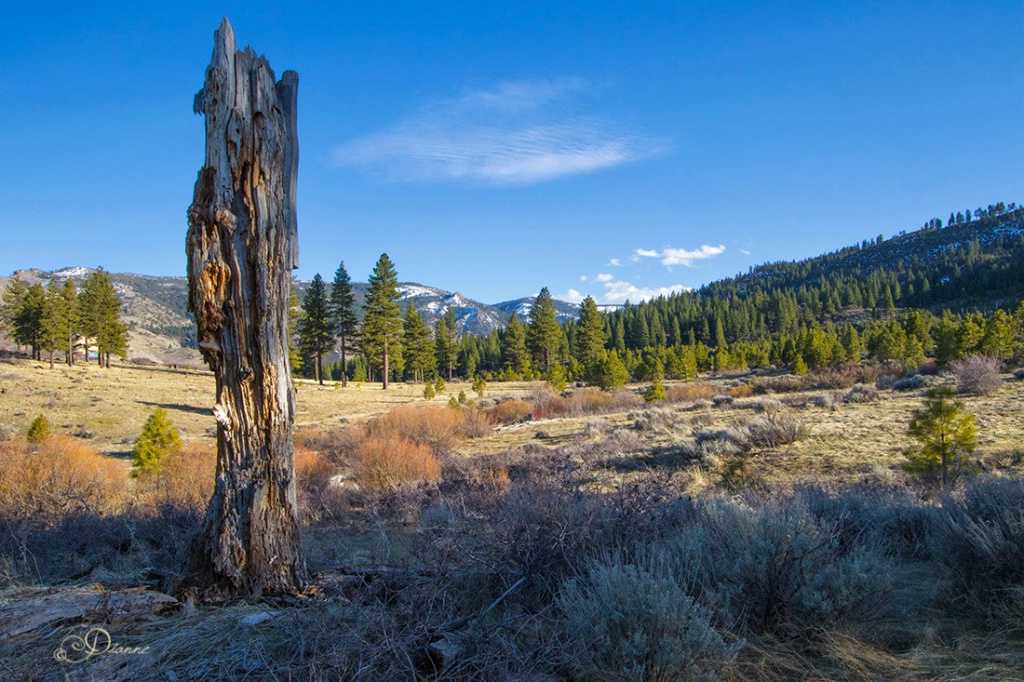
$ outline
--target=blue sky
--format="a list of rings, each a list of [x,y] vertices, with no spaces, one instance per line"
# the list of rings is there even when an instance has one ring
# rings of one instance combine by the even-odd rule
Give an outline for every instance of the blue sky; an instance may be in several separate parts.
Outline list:
[[[1024,2],[415,2],[3,2],[0,6],[0,204],[0,272],[81,265],[158,275],[184,275],[185,216],[203,154],[203,121],[191,111],[222,15],[230,17],[238,42],[266,55],[276,72],[299,71],[299,278],[319,273],[329,280],[342,259],[354,280],[365,281],[381,252],[390,254],[402,281],[417,281],[492,303],[535,293],[545,285],[559,298],[615,303],[708,283],[765,262],[812,256],[882,234],[888,237],[954,211],[1024,198]]]

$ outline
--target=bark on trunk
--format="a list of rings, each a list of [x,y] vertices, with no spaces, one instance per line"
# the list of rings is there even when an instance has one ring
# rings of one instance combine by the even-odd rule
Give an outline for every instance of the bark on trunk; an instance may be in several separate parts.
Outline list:
[[[215,47],[203,89],[196,95],[195,112],[204,114],[206,125],[206,158],[196,183],[187,236],[189,307],[197,322],[199,348],[216,377],[218,437],[217,479],[202,530],[193,548],[192,565],[186,579],[207,587],[209,597],[233,595],[252,600],[268,594],[294,594],[303,588],[308,578],[301,554],[297,514],[292,432],[296,399],[288,362],[288,309],[291,270],[298,266],[295,204],[298,152],[296,128],[297,73],[287,70],[277,83],[267,60],[250,49],[237,52],[232,28],[226,18],[215,34]]]

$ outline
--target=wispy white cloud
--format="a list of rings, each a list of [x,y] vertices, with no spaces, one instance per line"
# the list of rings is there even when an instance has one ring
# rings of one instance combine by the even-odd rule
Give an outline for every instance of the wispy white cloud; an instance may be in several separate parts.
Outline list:
[[[609,265],[617,267],[621,266],[621,260],[617,258],[613,258],[609,260]]]
[[[586,83],[577,79],[504,83],[492,89],[469,92],[458,97],[438,99],[423,106],[409,116],[388,128],[348,141],[334,149],[334,162],[340,166],[374,166],[383,168],[394,179],[420,182],[465,181],[498,185],[526,185],[571,175],[606,169],[658,153],[663,145],[597,116],[584,114],[575,100],[586,90]]]
[[[635,303],[690,290],[690,288],[680,284],[663,287],[649,288],[639,287],[622,280],[605,281],[606,291],[602,298],[602,302],[610,304],[621,304],[627,301]]]
[[[586,275],[581,275],[580,277],[580,281],[584,282],[588,281],[588,276]]]
[[[596,280],[600,282],[609,282],[614,280],[614,275],[605,273],[601,273],[596,276]]]
[[[658,258],[664,266],[682,265],[686,267],[694,267],[694,261],[706,259],[719,255],[725,251],[725,245],[711,246],[705,244],[698,249],[693,251],[670,247],[661,251],[642,249],[636,249],[633,256],[634,261],[643,258]]]

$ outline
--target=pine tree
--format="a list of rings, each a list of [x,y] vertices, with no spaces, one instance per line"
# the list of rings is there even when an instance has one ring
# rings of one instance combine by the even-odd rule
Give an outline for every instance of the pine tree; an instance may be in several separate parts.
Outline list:
[[[288,348],[289,358],[288,356],[289,367],[293,374],[297,375],[301,371],[302,365],[302,355],[299,350],[297,343],[299,323],[303,315],[294,278],[294,275],[290,283],[288,318],[288,338],[289,344]]]
[[[63,301],[63,326],[62,330],[66,344],[66,361],[69,366],[74,366],[74,340],[79,331],[81,322],[77,290],[73,280],[69,278],[65,280],[61,293]]]
[[[334,330],[334,334],[340,338],[341,365],[343,369],[341,379],[343,387],[347,386],[347,351],[354,348],[358,338],[357,318],[354,311],[355,297],[349,276],[342,261],[337,270],[331,287],[329,305],[330,317]]]
[[[32,421],[26,435],[26,439],[29,444],[38,445],[44,441],[50,436],[51,431],[49,422],[45,416],[40,414]]]
[[[403,324],[403,353],[405,361],[406,375],[414,381],[424,381],[428,370],[434,367],[436,363],[434,343],[431,338],[430,331],[422,317],[411,300],[408,304]]]
[[[144,474],[154,475],[159,473],[162,467],[162,460],[168,455],[182,448],[182,442],[166,411],[162,408],[156,408],[147,420],[139,437],[132,450],[133,460],[132,464],[133,468],[132,475],[137,476]]]
[[[918,441],[918,445],[905,452],[908,462],[904,467],[910,472],[932,480],[938,479],[944,488],[968,466],[967,457],[975,450],[977,431],[974,415],[965,411],[962,403],[955,399],[955,390],[950,386],[943,385],[927,390],[924,408],[915,411],[908,429],[908,434]]]
[[[4,324],[16,345],[28,347],[32,359],[40,359],[40,351],[39,342],[46,300],[46,292],[40,284],[28,285],[15,276],[4,293]]]
[[[389,375],[392,371],[398,371],[401,366],[401,339],[403,331],[403,322],[400,308],[398,304],[397,276],[394,266],[385,252],[378,261],[369,279],[369,288],[364,306],[365,311],[362,334],[362,344],[365,356],[371,367],[381,372],[383,389],[388,389]]]
[[[447,377],[448,382],[454,379],[454,369],[459,353],[456,316],[453,309],[449,307],[436,324],[434,334],[436,350],[436,358],[439,374]]]
[[[21,318],[22,310],[29,289],[29,285],[15,275],[4,290],[0,307],[0,328],[7,335],[19,346],[28,345],[26,338],[25,331],[19,322]]]
[[[48,353],[50,369],[54,369],[54,355],[57,350],[64,347],[68,325],[67,318],[67,307],[62,294],[62,290],[57,284],[55,279],[51,279],[46,290],[40,324],[38,341],[40,349]]]
[[[128,346],[127,326],[120,322],[121,301],[118,297],[109,274],[100,268],[84,282],[79,298],[83,334],[88,349],[89,339],[93,339],[97,347],[99,365],[109,368],[111,352],[126,358]]]
[[[329,315],[326,285],[318,272],[314,277],[303,299],[303,318],[298,322],[299,344],[306,366],[312,365],[312,375],[320,385],[323,385],[323,354],[329,350],[333,337]]]
[[[519,377],[529,372],[529,360],[526,345],[526,335],[524,327],[520,322],[515,311],[513,311],[505,330],[502,340],[501,353],[503,369]]]
[[[561,338],[561,329],[555,317],[555,310],[553,300],[547,287],[543,287],[538,295],[531,312],[531,318],[526,334],[526,343],[536,364],[544,368],[545,373],[550,372]]]
[[[575,334],[575,356],[582,367],[583,373],[588,381],[593,381],[596,376],[598,363],[604,350],[606,339],[604,322],[593,298],[589,296],[584,299],[580,312],[580,315]]]

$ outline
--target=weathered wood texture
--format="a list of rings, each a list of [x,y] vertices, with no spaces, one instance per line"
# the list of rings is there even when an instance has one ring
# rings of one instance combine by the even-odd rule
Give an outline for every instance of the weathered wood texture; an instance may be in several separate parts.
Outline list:
[[[298,266],[295,200],[298,154],[296,119],[298,74],[287,70],[278,82],[266,59],[247,47],[244,52],[236,50],[233,29],[225,18],[215,34],[215,45],[203,88],[195,97],[195,111],[206,116],[206,158],[195,185],[194,200],[189,210],[187,243],[190,310],[196,319],[200,352],[216,376],[218,437],[217,483],[186,580],[206,584],[212,596],[221,594],[253,599],[265,594],[296,593],[308,580],[301,556],[297,513],[292,432],[296,400],[288,363],[288,308],[291,270]]]

